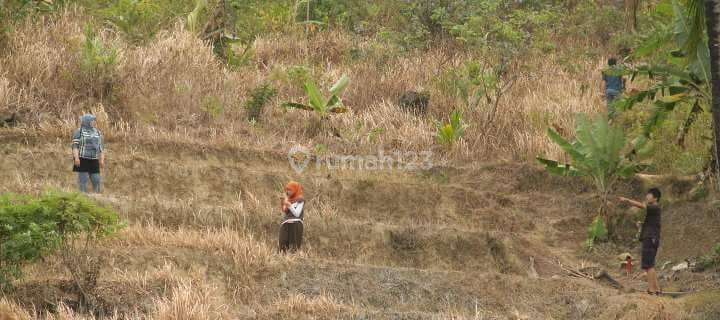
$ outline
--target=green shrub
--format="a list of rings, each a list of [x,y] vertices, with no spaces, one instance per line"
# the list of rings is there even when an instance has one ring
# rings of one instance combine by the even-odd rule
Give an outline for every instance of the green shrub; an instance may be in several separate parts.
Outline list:
[[[118,63],[118,52],[115,48],[105,45],[97,36],[91,25],[86,25],[84,33],[84,39],[80,51],[80,68],[84,81],[83,86],[89,91],[90,95],[98,97],[109,97],[111,94],[112,85],[115,75],[116,67]]]
[[[464,131],[465,127],[462,123],[461,117],[461,113],[458,111],[453,111],[449,118],[449,123],[443,124],[438,124],[436,137],[438,142],[443,145],[447,146],[451,146],[458,140],[464,136]]]
[[[597,241],[602,241],[607,240],[608,235],[608,231],[607,226],[604,219],[600,216],[596,216],[588,228],[588,236],[586,242],[587,249],[591,249]]]
[[[700,272],[711,269],[720,267],[720,244],[717,244],[711,251],[710,253],[699,258],[694,269],[694,271]]]
[[[203,111],[204,120],[210,120],[216,118],[225,112],[225,107],[221,99],[216,96],[205,96],[202,101],[201,107],[202,113]]]
[[[21,267],[26,264],[36,261],[50,254],[78,238],[83,237],[89,241],[96,241],[101,238],[113,234],[122,226],[118,215],[112,209],[98,205],[92,200],[80,194],[59,192],[47,192],[39,196],[8,194],[0,196],[0,286],[5,287],[9,286],[13,280],[22,276]]]
[[[257,35],[267,33],[282,31],[292,19],[293,10],[291,1],[265,0],[226,0],[226,5],[231,9],[234,29],[233,30],[234,34],[245,44],[251,44]]]
[[[443,94],[455,97],[469,109],[472,110],[483,104],[493,105],[500,98],[509,84],[509,81],[503,77],[506,66],[501,63],[493,64],[469,61],[458,67],[449,69],[440,77],[436,81],[436,86]]]
[[[307,81],[312,79],[312,70],[306,66],[302,65],[296,65],[288,67],[287,71],[287,78],[290,84],[294,86],[302,87]]]
[[[255,88],[249,91],[248,94],[249,98],[245,105],[247,112],[247,117],[249,121],[256,122],[260,120],[260,116],[265,106],[276,94],[276,90],[268,85],[266,84]]]
[[[122,33],[129,39],[136,42],[146,39],[153,35],[158,28],[160,21],[160,7],[152,1],[134,0],[119,0],[111,2],[110,6],[102,10],[101,14],[111,26]]]

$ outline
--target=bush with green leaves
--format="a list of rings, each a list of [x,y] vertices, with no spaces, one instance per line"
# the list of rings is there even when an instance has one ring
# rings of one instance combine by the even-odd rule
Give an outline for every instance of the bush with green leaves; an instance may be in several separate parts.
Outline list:
[[[696,263],[694,271],[700,272],[708,270],[720,268],[720,244],[716,244],[712,249],[711,252],[705,255],[700,257]]]
[[[330,94],[329,98],[325,98],[318,88],[315,82],[311,79],[306,80],[304,86],[308,101],[306,104],[291,102],[287,102],[283,104],[283,107],[288,108],[294,108],[316,112],[323,118],[330,113],[344,113],[349,110],[343,105],[340,97],[351,81],[347,75],[343,75],[329,90]]]
[[[545,168],[550,173],[564,176],[589,177],[596,189],[600,204],[597,214],[608,222],[608,214],[607,205],[609,194],[619,178],[628,177],[649,167],[649,164],[639,162],[634,160],[637,155],[645,155],[647,140],[641,136],[630,144],[626,144],[626,139],[622,128],[609,124],[605,115],[597,114],[592,122],[586,114],[580,114],[576,122],[576,136],[574,141],[570,142],[552,129],[548,129],[548,136],[571,158],[569,163],[537,157],[537,159]],[[612,232],[612,228],[608,229]]]
[[[260,120],[260,116],[265,106],[276,94],[277,90],[273,88],[270,85],[267,84],[254,88],[248,92],[249,98],[245,104],[245,108],[247,112],[247,116],[248,120],[252,122],[256,122]]]
[[[646,17],[647,21],[633,51],[633,58],[647,62],[636,67],[627,67],[616,71],[617,74],[630,76],[631,81],[641,77],[650,80],[641,82],[645,87],[627,94],[615,104],[617,108],[628,113],[640,109],[649,113],[641,129],[644,135],[649,138],[675,142],[666,145],[675,145],[680,152],[671,155],[692,153],[689,158],[696,159],[702,162],[696,172],[711,168],[713,141],[712,125],[707,126],[704,120],[710,116],[711,89],[710,54],[705,26],[703,6],[693,1],[661,0],[654,11]],[[690,146],[691,134],[693,130],[703,139]],[[702,150],[689,152],[693,148]],[[668,153],[660,153],[661,158]]]
[[[122,226],[118,214],[108,207],[101,206],[86,196],[74,193],[56,192],[45,192],[39,196],[29,195],[7,194],[0,196],[0,284],[4,287],[11,285],[12,281],[22,276],[21,267],[52,254],[66,245],[80,238],[88,242],[95,242],[114,233]]]
[[[464,106],[470,110],[474,110],[481,107],[486,111],[486,122],[490,123],[494,120],[503,97],[515,84],[520,72],[513,74],[507,72],[508,66],[505,62],[491,63],[470,61],[456,68],[450,68],[440,77],[436,80],[436,86],[446,95],[457,98]]]
[[[106,8],[101,10],[101,14],[110,26],[124,34],[128,39],[134,42],[138,42],[150,38],[158,28],[161,19],[160,13],[162,9],[158,4],[153,1],[133,0],[119,0],[113,2]]]
[[[453,111],[449,118],[449,123],[443,124],[441,123],[437,125],[437,129],[436,138],[439,143],[446,146],[452,146],[460,139],[464,136],[465,125],[462,122],[462,117],[461,112],[457,111]]]
[[[225,106],[222,100],[218,97],[213,95],[208,95],[210,96],[205,96],[202,100],[201,106],[200,108],[203,113],[203,120],[208,121],[217,118],[225,112]]]
[[[603,241],[607,240],[608,236],[608,229],[604,219],[600,216],[596,216],[588,228],[588,234],[586,242],[586,247],[589,249],[593,248],[594,244],[598,241]]]
[[[118,50],[117,49],[103,43],[94,30],[92,26],[86,25],[84,33],[84,38],[80,52],[80,68],[84,81],[84,85],[89,91],[90,95],[100,97],[109,97],[111,94],[112,84],[119,58]]]
[[[227,5],[231,10],[231,17],[234,34],[241,39],[244,44],[252,44],[252,41],[260,34],[280,31],[287,26],[288,22],[292,20],[292,1],[264,0],[226,0]]]

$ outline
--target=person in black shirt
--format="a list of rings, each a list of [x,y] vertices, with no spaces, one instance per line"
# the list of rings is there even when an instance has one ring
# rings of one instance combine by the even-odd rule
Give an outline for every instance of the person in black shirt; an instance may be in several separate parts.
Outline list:
[[[656,188],[650,188],[647,193],[644,202],[640,202],[622,197],[618,198],[622,202],[624,202],[636,207],[646,209],[646,216],[641,228],[640,241],[642,242],[641,257],[641,268],[646,271],[648,286],[648,294],[658,294],[660,291],[658,285],[657,276],[655,268],[655,260],[660,241],[661,227],[661,209],[659,205],[659,201],[661,197],[661,192]]]

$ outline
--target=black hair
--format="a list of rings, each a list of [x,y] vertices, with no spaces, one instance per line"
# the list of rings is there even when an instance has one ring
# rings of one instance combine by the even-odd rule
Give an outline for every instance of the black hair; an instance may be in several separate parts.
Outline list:
[[[661,193],[659,189],[657,188],[650,188],[647,192],[648,194],[652,194],[654,198],[658,200],[659,201],[661,197]]]
[[[608,60],[608,64],[609,66],[613,66],[617,64],[617,59],[614,57],[610,57]]]

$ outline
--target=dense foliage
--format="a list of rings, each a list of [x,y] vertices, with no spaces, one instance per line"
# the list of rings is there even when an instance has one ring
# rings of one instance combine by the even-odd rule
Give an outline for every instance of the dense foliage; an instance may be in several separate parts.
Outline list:
[[[47,192],[39,196],[10,194],[0,196],[0,285],[7,286],[15,279],[22,275],[21,268],[25,264],[36,261],[51,254],[62,247],[67,243],[79,237],[83,237],[90,241],[94,241],[112,234],[121,227],[119,216],[109,208],[98,205],[92,200],[80,194],[59,192]]]
[[[701,256],[696,263],[695,271],[703,271],[715,269],[720,268],[720,244],[716,244],[711,250],[708,254]]]
[[[578,116],[575,141],[570,142],[552,129],[548,129],[548,136],[563,149],[570,158],[571,163],[563,163],[553,160],[538,158],[548,171],[554,174],[569,176],[586,176],[590,177],[598,192],[605,197],[619,177],[627,177],[648,167],[648,165],[629,160],[632,153],[642,152],[642,148],[647,140],[642,138],[636,139],[631,147],[627,146],[624,132],[620,127],[609,125],[606,118],[598,113],[592,123],[587,115],[582,114]]]
[[[643,137],[634,140],[632,144],[628,145],[622,128],[608,124],[608,119],[602,115],[598,114],[592,123],[587,115],[582,114],[578,116],[575,141],[570,142],[552,129],[548,129],[548,136],[563,149],[570,159],[570,163],[563,163],[559,161],[546,159],[538,157],[538,161],[544,165],[546,170],[551,173],[564,176],[576,176],[589,177],[596,188],[600,200],[599,211],[589,230],[587,243],[590,248],[596,240],[606,239],[607,234],[608,213],[607,206],[608,198],[613,186],[620,177],[628,177],[649,167],[649,165],[632,160],[634,154],[641,153],[647,140]],[[609,232],[613,231],[611,226]]]
[[[648,115],[636,129],[650,139],[663,141],[661,149],[655,150],[660,164],[688,174],[709,169],[713,145],[712,128],[709,120],[711,112],[711,86],[710,59],[708,40],[705,28],[705,14],[702,2],[690,0],[662,0],[644,15],[641,31],[630,45],[632,53],[629,63],[618,73],[626,75],[635,83],[636,88],[615,104],[632,118],[636,109],[645,109]],[[683,158],[695,161],[682,161]]]
[[[277,90],[266,84],[261,86],[254,88],[248,92],[249,98],[245,105],[247,112],[247,117],[249,121],[259,121],[263,110],[265,106],[276,93]]]

